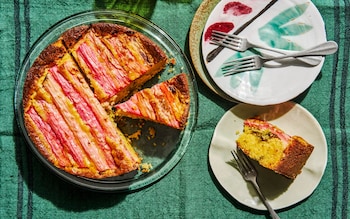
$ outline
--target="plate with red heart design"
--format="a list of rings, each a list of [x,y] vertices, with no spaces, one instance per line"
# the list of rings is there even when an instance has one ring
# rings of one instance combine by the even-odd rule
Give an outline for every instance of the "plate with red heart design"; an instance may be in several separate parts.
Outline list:
[[[213,30],[217,30],[241,36],[246,38],[253,43],[267,47],[278,49],[286,53],[296,51],[304,50],[326,41],[326,33],[323,19],[319,12],[313,3],[309,0],[274,1],[266,0],[257,1],[251,0],[233,1],[223,0],[218,3],[209,16],[203,31],[201,44],[202,48],[203,62],[213,84],[221,89],[224,93],[237,101],[257,105],[268,105],[281,103],[293,99],[305,91],[314,81],[320,72],[324,62],[323,56],[319,65],[311,66],[294,59],[286,60],[282,62],[273,61],[267,63],[259,70],[248,71],[228,76],[224,76],[221,67],[225,62],[255,54],[266,55],[278,55],[276,53],[259,49],[250,49],[244,52],[240,52],[225,48],[210,62],[206,58],[210,52],[218,47],[210,42],[211,34]]]

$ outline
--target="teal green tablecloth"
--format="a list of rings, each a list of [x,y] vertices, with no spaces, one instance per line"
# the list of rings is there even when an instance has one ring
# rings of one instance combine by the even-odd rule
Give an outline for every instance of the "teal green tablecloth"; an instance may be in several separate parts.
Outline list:
[[[198,123],[188,150],[178,165],[160,181],[138,192],[117,194],[102,194],[82,190],[61,180],[41,164],[28,148],[18,129],[14,116],[13,103],[15,76],[25,55],[35,41],[45,30],[58,21],[75,13],[95,8],[95,2],[91,0],[58,0],[54,1],[36,0],[16,0],[12,1],[0,0],[0,7],[0,122],[0,218],[151,218],[265,218],[266,212],[254,211],[240,205],[220,187],[211,173],[208,161],[208,149],[216,124],[225,112],[235,104],[226,101],[217,96],[197,77],[199,92],[199,106]],[[320,75],[307,92],[295,100],[312,113],[320,123],[325,133],[328,144],[328,161],[325,173],[318,187],[308,199],[279,212],[282,218],[349,218],[349,178],[350,98],[349,60],[350,28],[350,1],[314,0],[315,4],[324,18],[329,39],[339,42],[339,52],[326,58],[325,64]],[[146,15],[155,23],[166,31],[189,56],[188,39],[189,30],[194,14],[202,1],[196,0],[160,0],[155,3],[152,11]],[[104,7],[102,3],[98,7]]]

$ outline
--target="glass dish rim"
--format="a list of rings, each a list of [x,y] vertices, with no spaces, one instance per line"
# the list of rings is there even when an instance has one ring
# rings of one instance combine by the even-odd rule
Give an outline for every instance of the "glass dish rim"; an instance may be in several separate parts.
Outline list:
[[[198,90],[193,69],[186,55],[174,40],[161,28],[152,22],[138,15],[119,10],[90,10],[71,15],[59,21],[47,29],[34,43],[24,58],[19,70],[16,74],[15,80],[14,104],[14,109],[16,121],[22,136],[25,138],[27,144],[31,150],[39,159],[43,165],[47,167],[59,177],[68,182],[78,186],[89,190],[107,192],[120,192],[135,191],[151,185],[158,181],[171,171],[179,162],[185,153],[190,142],[197,122],[198,108]],[[67,29],[76,26],[87,24],[95,23],[102,22],[125,23],[127,27],[135,25],[143,25],[142,33],[149,37],[149,31],[156,31],[157,34],[160,34],[156,40],[157,45],[161,44],[161,47],[169,46],[176,51],[171,51],[180,57],[186,71],[186,75],[189,81],[191,103],[187,126],[182,132],[176,145],[176,149],[166,157],[167,161],[150,172],[145,174],[141,174],[136,180],[133,178],[114,181],[93,179],[89,179],[72,175],[64,171],[57,168],[43,157],[32,142],[23,123],[22,93],[24,80],[26,77],[27,71],[30,67],[35,59],[46,46],[56,39]],[[98,18],[98,16],[109,16],[106,18]],[[166,42],[159,42],[159,40],[166,40]],[[79,20],[83,18],[91,18],[84,20]],[[150,37],[153,41],[154,34]],[[118,18],[114,17],[118,14]],[[137,21],[137,24],[132,23]],[[40,49],[44,44],[45,46]]]

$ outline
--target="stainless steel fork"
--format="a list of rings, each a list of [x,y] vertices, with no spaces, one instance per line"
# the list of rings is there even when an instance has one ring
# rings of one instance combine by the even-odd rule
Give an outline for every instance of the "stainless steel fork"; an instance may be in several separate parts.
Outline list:
[[[239,153],[235,150],[232,150],[231,152],[238,166],[238,168],[241,174],[245,180],[251,182],[258,193],[265,206],[266,206],[270,214],[273,219],[279,219],[278,215],[271,206],[268,202],[266,198],[261,191],[259,186],[257,182],[257,172],[253,165],[250,161],[243,153]]]
[[[211,35],[210,42],[213,44],[223,46],[230,49],[237,51],[243,52],[250,48],[257,48],[265,50],[270,51],[284,55],[288,53],[281,51],[281,50],[268,47],[266,47],[252,43],[246,38],[240,36],[214,30],[213,31]],[[313,66],[318,65],[321,61],[322,60],[318,57],[299,57],[298,60],[309,65]]]
[[[226,62],[221,66],[222,73],[226,76],[241,72],[248,71],[257,70],[261,68],[265,62],[284,59],[292,57],[315,56],[322,56],[332,54],[336,52],[338,48],[337,42],[332,41],[328,41],[318,45],[309,49],[303,51],[285,55],[273,57],[264,57],[257,55],[250,56]]]

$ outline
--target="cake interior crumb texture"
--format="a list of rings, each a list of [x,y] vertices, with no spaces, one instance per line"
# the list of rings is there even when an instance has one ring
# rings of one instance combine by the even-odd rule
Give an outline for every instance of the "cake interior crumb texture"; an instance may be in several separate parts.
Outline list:
[[[286,133],[276,126],[264,121],[256,119],[248,119],[244,121],[243,132],[239,135],[236,141],[238,147],[248,156],[252,159],[258,161],[259,164],[264,167],[272,170],[289,178],[294,179],[299,173],[300,175],[302,169],[312,152],[314,147],[301,137],[299,136],[290,136]]]

